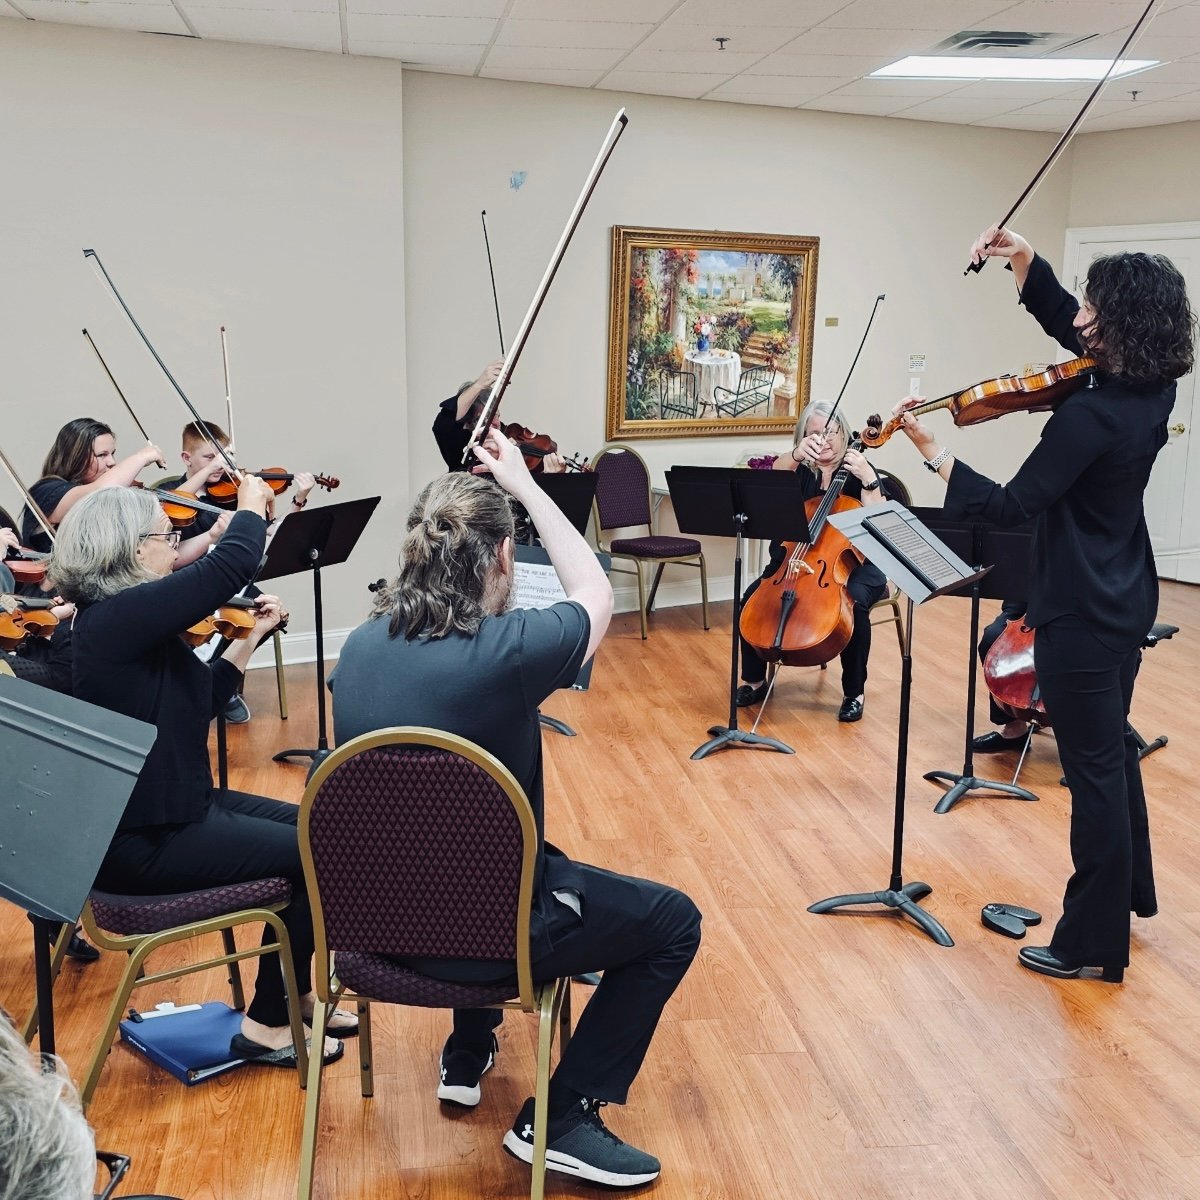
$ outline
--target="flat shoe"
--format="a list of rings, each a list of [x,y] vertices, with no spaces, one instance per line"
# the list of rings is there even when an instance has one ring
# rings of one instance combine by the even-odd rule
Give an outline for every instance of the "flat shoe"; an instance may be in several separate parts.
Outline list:
[[[972,739],[972,748],[974,752],[988,754],[1021,749],[1026,743],[1027,735],[1022,735],[1018,737],[1006,737],[998,731],[992,731]]]
[[[356,1015],[339,1009],[330,1014],[330,1020],[327,1020],[325,1032],[327,1036],[338,1039],[356,1037],[359,1033],[359,1022]],[[334,1016],[354,1024],[331,1025]],[[311,1017],[304,1017],[303,1023],[311,1032],[312,1022]]]
[[[277,1049],[272,1049],[255,1042],[239,1033],[233,1036],[230,1043],[230,1052],[232,1056],[257,1064],[297,1069],[297,1058],[294,1046],[290,1045]],[[322,1057],[323,1064],[327,1065],[338,1060],[344,1054],[345,1048],[340,1042],[334,1050],[328,1052]],[[306,1044],[311,1051],[311,1039],[306,1039]]]
[[[1048,947],[1024,947],[1019,950],[1018,957],[1021,965],[1036,972],[1058,979],[1078,978],[1088,965],[1072,966],[1057,958]],[[1101,968],[1101,979],[1106,982],[1119,983],[1123,980],[1123,967],[1114,967],[1106,966]]]
[[[767,683],[756,685],[744,684],[739,686],[735,694],[736,707],[742,708],[760,703],[766,694],[767,690]]]
[[[845,697],[837,714],[838,721],[843,723],[856,722],[862,718],[864,707],[863,701],[857,698]]]

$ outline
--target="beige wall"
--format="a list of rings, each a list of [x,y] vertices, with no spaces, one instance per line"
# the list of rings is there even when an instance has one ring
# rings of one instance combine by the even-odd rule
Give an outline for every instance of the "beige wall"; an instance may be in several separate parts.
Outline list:
[[[436,403],[498,352],[479,212],[487,209],[506,335],[514,334],[613,113],[625,103],[631,121],[587,210],[505,400],[505,416],[553,435],[564,449],[592,453],[604,442],[610,227],[621,224],[817,235],[820,239],[813,396],[833,396],[841,385],[877,292],[888,294],[844,402],[853,424],[889,407],[907,391],[909,353],[927,354],[924,393],[937,396],[1053,355],[1054,348],[1018,307],[1010,277],[993,265],[982,276],[963,278],[967,246],[1037,167],[1052,143],[1044,136],[1017,132],[678,100],[407,72],[405,76],[405,190],[411,474],[415,483],[441,468],[427,429]],[[1005,478],[1027,450],[1036,417],[959,431],[941,414],[929,419],[975,464]],[[673,463],[732,464],[750,446],[781,450],[790,442],[778,436],[639,441],[657,482]],[[1069,159],[1046,181],[1020,226],[1056,262],[1061,258],[1069,183]],[[937,502],[941,487],[919,467],[908,444],[889,444],[876,460],[904,477],[922,502]],[[714,550],[713,575],[729,575],[728,542]],[[666,597],[691,595],[693,574],[674,567],[683,584]],[[518,192],[508,186],[511,171],[527,170],[527,181]]]
[[[1080,136],[1074,147],[1067,225],[1077,227],[1193,221],[1200,219],[1200,123],[1190,122]]]
[[[0,19],[0,160],[3,164],[5,218],[0,229],[0,324],[4,332],[4,448],[28,482],[37,476],[45,450],[63,421],[86,414],[113,424],[122,450],[134,450],[140,438],[79,333],[87,325],[149,432],[176,464],[185,410],[85,263],[80,249],[94,246],[156,347],[201,412],[223,422],[224,395],[218,328],[228,327],[238,441],[247,465],[318,471],[342,477],[338,499],[383,493],[384,505],[350,564],[325,574],[328,628],[353,627],[367,610],[366,582],[384,572],[394,550],[390,527],[406,498],[401,81],[399,65],[370,59],[137,35]],[[295,654],[311,647],[310,580],[301,578],[278,584],[295,615],[288,644]],[[0,505],[16,508],[8,482],[1,482]]]

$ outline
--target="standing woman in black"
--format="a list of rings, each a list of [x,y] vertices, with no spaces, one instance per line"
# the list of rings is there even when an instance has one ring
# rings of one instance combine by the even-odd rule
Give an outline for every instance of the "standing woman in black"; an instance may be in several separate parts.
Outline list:
[[[1159,588],[1142,502],[1157,454],[1165,442],[1178,379],[1193,366],[1194,321],[1182,275],[1164,256],[1124,252],[1096,259],[1089,269],[1081,303],[1059,285],[1048,263],[1017,233],[992,228],[981,235],[972,248],[973,260],[995,256],[1010,261],[1022,303],[1047,333],[1074,354],[1088,353],[1098,361],[1097,385],[1069,395],[1045,424],[1040,441],[1008,484],[1000,486],[954,458],[912,415],[904,417],[905,431],[931,468],[948,482],[946,511],[1003,525],[1035,520],[1027,624],[1035,629],[1035,669],[1072,797],[1071,848],[1074,871],[1066,887],[1062,917],[1048,947],[1021,948],[1021,964],[1056,978],[1076,978],[1085,967],[1101,967],[1105,981],[1120,982],[1129,960],[1130,912],[1148,918],[1157,912],[1146,807],[1136,743],[1127,722],[1142,641],[1156,618]],[[896,408],[897,413],[921,401],[910,398]]]
[[[78,501],[60,525],[49,572],[60,592],[77,604],[72,640],[72,684],[77,697],[157,726],[157,736],[123,814],[96,881],[101,890],[146,895],[186,892],[231,883],[281,876],[291,880],[294,900],[281,914],[290,938],[304,1016],[310,1017],[315,1003],[310,984],[313,929],[297,838],[298,806],[213,786],[208,749],[209,724],[237,689],[254,647],[284,619],[276,596],[258,596],[255,629],[215,663],[202,663],[178,635],[215,610],[253,579],[263,553],[270,488],[255,476],[246,476],[238,495],[238,509],[225,534],[209,554],[174,572],[179,537],[151,494],[123,487],[101,489]],[[261,957],[255,995],[231,1049],[235,1055],[282,1065],[294,1064],[283,978],[277,954]],[[357,1019],[345,1012],[328,1032],[342,1037],[357,1031]],[[341,1049],[328,1043],[327,1062]]]

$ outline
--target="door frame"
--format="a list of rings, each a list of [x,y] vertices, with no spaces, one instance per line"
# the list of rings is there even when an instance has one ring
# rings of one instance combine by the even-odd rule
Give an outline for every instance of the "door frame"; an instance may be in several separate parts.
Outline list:
[[[1200,240],[1200,221],[1118,225],[1092,227],[1071,227],[1066,230],[1064,248],[1063,267],[1064,275],[1069,269],[1072,273],[1071,288],[1078,289],[1077,265],[1082,244],[1094,241]]]

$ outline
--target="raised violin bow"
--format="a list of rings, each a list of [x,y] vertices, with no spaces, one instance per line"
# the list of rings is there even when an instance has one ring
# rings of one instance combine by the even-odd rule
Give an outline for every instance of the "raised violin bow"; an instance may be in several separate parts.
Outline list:
[[[544,274],[510,348],[506,353],[500,373],[492,387],[490,395],[482,410],[463,453],[462,463],[468,464],[473,461],[472,448],[481,442],[489,428],[550,287],[585,208],[614,149],[628,122],[623,108],[616,113]]]
[[[1008,212],[994,227],[998,230],[1004,230],[1010,221],[1018,214],[1064,151],[1106,85],[1113,71],[1138,37],[1149,18],[1156,0],[1149,0],[1146,8],[1131,30],[1125,41],[1111,62],[1108,68],[1034,176]],[[987,261],[986,256],[968,264],[963,275],[980,272]],[[988,242],[985,249],[993,243]]]
[[[495,309],[500,349],[502,355],[506,354],[496,283],[488,233],[487,216],[486,210],[481,210],[482,226]]]
[[[114,301],[136,331],[145,347],[154,359],[191,415],[196,425],[219,453],[235,479],[240,478],[238,468],[226,451],[211,434],[207,426],[149,339],[116,287],[95,250],[86,247],[83,251],[84,257],[91,260],[91,264]]]
[[[834,404],[827,418],[826,430],[834,419],[866,342],[879,306],[886,298],[886,294],[882,293],[877,295],[857,350]]]
[[[115,378],[87,329],[83,328],[82,334],[94,353],[104,372],[145,441],[149,443],[151,439],[135,413],[130,403]]]
[[[225,391],[227,422],[227,431],[231,445],[236,446],[236,442],[232,404],[229,365],[226,332],[226,326],[220,325],[220,333]]]
[[[20,478],[1,448],[0,450],[0,463],[14,485],[24,498],[29,510],[48,537],[53,546],[56,536],[46,516]]]

